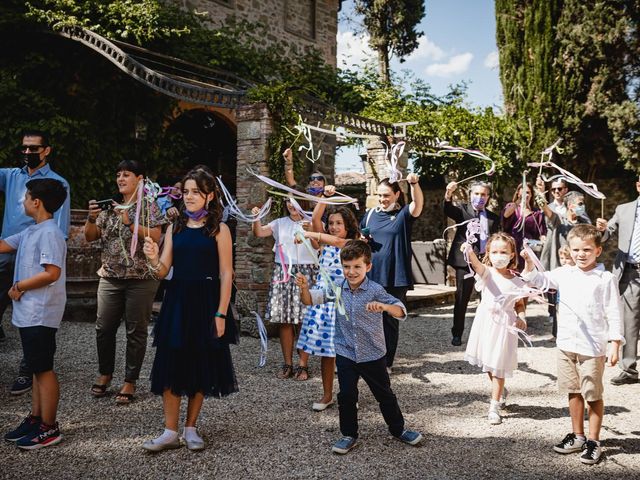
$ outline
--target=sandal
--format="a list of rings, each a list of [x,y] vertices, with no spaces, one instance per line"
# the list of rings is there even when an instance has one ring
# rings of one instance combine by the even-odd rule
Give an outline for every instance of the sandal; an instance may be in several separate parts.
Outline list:
[[[290,378],[293,376],[294,372],[293,365],[287,364],[282,364],[281,369],[276,375],[278,379],[285,379]]]
[[[109,384],[93,384],[91,387],[91,393],[94,397],[99,398],[104,397],[106,394],[107,389],[109,386]]]
[[[310,377],[308,366],[297,366],[296,369],[295,375],[295,379],[298,381],[305,381],[309,379]]]
[[[121,392],[116,395],[115,400],[116,404],[122,404],[120,405],[129,404],[134,400],[135,400],[135,395],[131,393],[123,393]]]
[[[104,383],[95,383],[92,385],[90,390],[92,395],[97,398],[100,398],[105,396],[110,385],[112,376],[108,375],[100,375],[98,381],[102,380],[106,377],[109,379]]]
[[[126,393],[121,390],[125,387],[123,386],[119,393],[117,394],[115,398],[115,402],[118,404],[130,404],[135,398],[134,392],[130,393]],[[135,392],[135,385],[134,383],[125,381],[124,383],[127,384],[132,384]]]

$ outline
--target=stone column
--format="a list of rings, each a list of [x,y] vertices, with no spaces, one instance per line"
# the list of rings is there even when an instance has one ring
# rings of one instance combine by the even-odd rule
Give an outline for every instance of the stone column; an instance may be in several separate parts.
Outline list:
[[[390,157],[390,147],[386,147],[381,138],[380,139],[370,140],[367,144],[367,161],[365,165],[366,185],[366,191],[367,195],[366,206],[367,209],[377,206],[378,202],[376,194],[379,181],[389,176],[389,168],[387,161]],[[408,163],[408,159],[407,148],[403,153],[398,162],[398,166],[403,175],[406,176]],[[406,182],[400,182],[401,188],[405,195],[408,193],[408,186]]]
[[[250,211],[253,206],[263,205],[267,198],[267,186],[248,172],[247,167],[263,175],[269,175],[267,161],[269,153],[268,148],[268,139],[273,129],[268,108],[262,104],[240,106],[236,112],[237,126],[237,182],[236,195],[239,207],[244,211]],[[235,282],[239,290],[236,304],[241,314],[241,330],[257,336],[257,330],[254,316],[246,309],[255,309],[260,315],[264,316],[273,264],[273,238],[256,238],[251,231],[251,225],[245,222],[238,222],[236,238]]]

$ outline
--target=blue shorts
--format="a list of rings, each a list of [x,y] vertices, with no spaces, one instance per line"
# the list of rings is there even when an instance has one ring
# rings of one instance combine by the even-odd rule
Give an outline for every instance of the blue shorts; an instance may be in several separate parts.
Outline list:
[[[19,331],[22,343],[24,359],[29,369],[32,373],[40,373],[53,370],[54,356],[56,349],[56,345],[55,336],[58,329],[44,326],[27,327],[19,328]]]

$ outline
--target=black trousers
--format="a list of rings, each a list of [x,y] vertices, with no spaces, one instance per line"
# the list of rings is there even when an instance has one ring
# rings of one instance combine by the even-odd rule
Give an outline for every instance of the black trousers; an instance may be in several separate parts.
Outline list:
[[[464,330],[466,313],[475,281],[473,277],[470,277],[465,279],[464,276],[469,273],[468,268],[462,268],[454,267],[456,275],[456,288],[454,309],[453,316],[453,326],[451,330],[452,336],[457,337],[462,337]]]
[[[395,395],[391,389],[389,376],[386,370],[386,362],[384,357],[374,361],[357,363],[345,357],[336,355],[336,364],[338,371],[339,390],[338,397],[340,429],[343,436],[358,437],[358,422],[357,413],[358,391],[358,383],[360,376],[366,382],[378,403],[384,419],[392,435],[397,436],[401,435],[404,429],[404,420]]]
[[[11,302],[8,292],[13,284],[14,270],[16,255],[15,253],[9,253],[5,254],[0,254],[0,323],[8,306]],[[19,370],[19,376],[31,377],[32,373],[29,368],[23,355],[20,363]]]
[[[383,315],[383,325],[386,350],[386,367],[392,367],[396,354],[399,337],[399,320],[384,312]],[[402,287],[385,287],[385,290],[391,295],[395,297],[402,302],[406,307],[406,297],[409,287],[404,286]]]
[[[548,307],[548,312],[549,316],[552,321],[552,333],[553,337],[557,337],[557,308],[558,294],[556,290],[549,290],[545,295],[549,304]]]

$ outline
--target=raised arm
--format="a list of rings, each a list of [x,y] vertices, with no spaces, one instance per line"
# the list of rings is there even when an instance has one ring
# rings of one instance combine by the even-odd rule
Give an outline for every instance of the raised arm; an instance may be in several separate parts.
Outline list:
[[[297,183],[294,176],[293,163],[293,154],[291,149],[287,148],[283,153],[284,162],[285,168],[285,179],[287,184],[291,187],[296,187]]]
[[[269,225],[262,225],[259,219],[252,223],[252,230],[253,234],[257,237],[267,237],[273,235],[273,231]],[[259,213],[260,209],[259,207],[254,207],[251,214],[256,215]]]
[[[413,217],[419,217],[423,209],[424,203],[424,198],[422,190],[419,184],[419,177],[415,173],[411,173],[407,176],[407,180],[410,186],[411,191],[411,195],[412,201],[409,206],[409,211]]]
[[[467,255],[472,268],[478,275],[482,277],[485,273],[486,267],[478,258],[473,250],[472,246],[465,242],[460,246],[461,253],[467,251]]]
[[[445,215],[453,220],[454,222],[459,223],[463,221],[463,216],[462,211],[460,207],[453,204],[452,197],[453,194],[457,188],[457,182],[450,182],[447,186],[445,191],[444,200],[444,206],[443,206]]]
[[[333,246],[340,248],[342,248],[351,240],[346,238],[342,238],[325,233],[319,232],[309,232],[305,231],[304,234],[305,238],[308,238],[320,244],[325,244]]]

